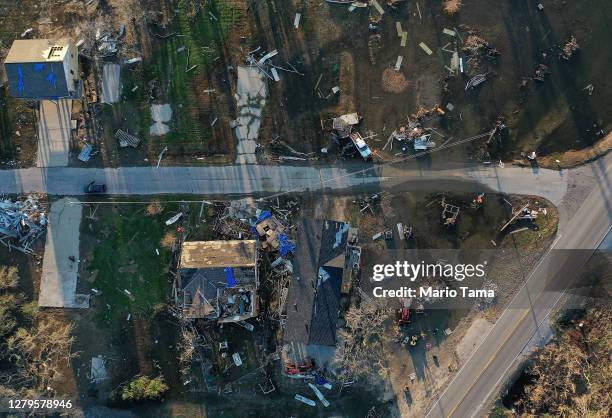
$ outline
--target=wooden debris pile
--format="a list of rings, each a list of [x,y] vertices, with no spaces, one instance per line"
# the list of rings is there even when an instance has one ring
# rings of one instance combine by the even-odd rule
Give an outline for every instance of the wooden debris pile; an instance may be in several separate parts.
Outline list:
[[[570,60],[574,55],[576,51],[580,49],[575,37],[571,36],[569,40],[565,43],[562,49],[562,51],[560,55],[561,57],[562,58],[566,60]]]

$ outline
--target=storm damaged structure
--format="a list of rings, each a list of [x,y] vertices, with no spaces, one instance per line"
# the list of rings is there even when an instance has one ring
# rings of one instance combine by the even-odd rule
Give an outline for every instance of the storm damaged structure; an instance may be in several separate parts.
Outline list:
[[[341,148],[342,154],[354,153],[355,150],[366,162],[372,158],[372,153],[369,147],[359,132],[355,130],[362,120],[361,116],[357,113],[351,113],[328,119],[321,118],[321,127],[323,132],[330,133],[331,137],[336,145]]]
[[[190,319],[201,319],[223,323],[239,322],[258,316],[258,298],[257,293],[259,284],[257,240],[229,240],[227,241],[196,241],[183,243],[178,268],[178,278],[177,301],[185,318]]]
[[[361,250],[357,245],[357,230],[348,223],[328,220],[304,220],[297,225],[297,242],[310,242],[310,245],[298,245],[294,258],[293,279],[289,287],[286,303],[286,312],[282,321],[284,325],[283,349],[284,373],[292,377],[299,377],[309,373],[314,367],[321,367],[330,361],[335,351],[336,341],[336,331],[341,313],[341,296],[349,292],[354,277],[359,273]]]

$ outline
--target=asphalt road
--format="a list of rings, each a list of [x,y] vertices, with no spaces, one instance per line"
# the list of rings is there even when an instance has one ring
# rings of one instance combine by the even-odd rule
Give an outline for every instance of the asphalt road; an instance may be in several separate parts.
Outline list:
[[[545,197],[555,203],[559,203],[567,191],[567,176],[553,170],[512,167],[501,168],[479,164],[469,164],[448,166],[441,169],[423,167],[416,163],[404,163],[399,165],[372,166],[363,164],[346,166],[308,166],[242,165],[187,167],[129,167],[97,169],[65,167],[19,169],[15,170],[0,170],[0,193],[15,193],[42,192],[55,195],[81,195],[86,184],[93,180],[107,184],[109,194],[122,195],[183,194],[214,195],[251,195],[259,193],[279,193],[321,190],[342,190],[350,188],[364,188],[379,189],[401,183],[411,190],[444,190],[444,187],[454,188],[458,182],[477,184],[486,189],[506,193],[529,194]]]
[[[92,180],[106,183],[110,194],[125,195],[180,194],[211,195],[249,195],[321,190],[328,191],[371,188],[377,190],[402,184],[404,190],[433,190],[460,189],[463,184],[467,189],[542,196],[561,206],[562,218],[559,237],[528,278],[527,284],[521,289],[480,345],[452,381],[429,412],[428,417],[448,416],[465,417],[479,414],[482,406],[505,376],[510,367],[537,330],[535,325],[542,322],[572,279],[610,229],[612,214],[610,183],[608,173],[612,161],[612,157],[601,159],[577,169],[560,172],[551,170],[511,167],[500,168],[475,164],[429,167],[419,163],[379,166],[354,165],[349,167],[319,166],[267,166],[263,165],[186,167],[134,167],[98,169],[76,168],[37,168],[0,171],[0,193],[42,192],[57,195],[83,195],[83,186]],[[595,184],[594,190],[584,198],[578,194],[573,205],[566,205],[569,196],[582,189],[582,184]]]
[[[514,362],[534,335],[538,332],[537,327],[544,321],[563,293],[566,288],[570,287],[578,272],[609,232],[612,224],[612,202],[611,183],[608,177],[612,162],[608,159],[604,159],[592,166],[597,180],[593,189],[573,216],[563,227],[559,236],[537,266],[528,277],[526,284],[517,294],[486,337],[463,366],[430,410],[427,417],[469,417],[485,415],[487,411],[481,410],[489,397],[498,389]]]

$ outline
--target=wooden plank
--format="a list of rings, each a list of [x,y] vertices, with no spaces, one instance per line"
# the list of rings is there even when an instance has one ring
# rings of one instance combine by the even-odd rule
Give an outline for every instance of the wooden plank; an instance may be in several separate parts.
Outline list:
[[[399,71],[400,70],[403,59],[403,56],[400,55],[399,57],[398,55],[395,66],[395,71]]]
[[[372,0],[372,4],[376,9],[379,13],[380,15],[384,15],[385,12],[384,11],[380,4],[379,4],[377,0]]]
[[[433,53],[433,52],[425,43],[421,42],[419,45],[428,55],[432,55]]]
[[[402,37],[404,32],[402,28],[401,22],[397,21],[399,22],[396,22],[396,29],[398,36],[398,37]]]

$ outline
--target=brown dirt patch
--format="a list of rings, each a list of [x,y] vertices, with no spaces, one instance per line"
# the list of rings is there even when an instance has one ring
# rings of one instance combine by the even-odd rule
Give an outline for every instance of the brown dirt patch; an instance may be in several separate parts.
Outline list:
[[[383,89],[387,92],[396,93],[401,93],[408,87],[409,83],[405,76],[402,72],[398,72],[391,68],[388,68],[383,71],[382,78],[382,85]]]
[[[341,90],[339,103],[337,107],[339,114],[353,111],[355,106],[354,93],[354,62],[352,54],[344,50],[340,55],[340,66],[339,81]]]
[[[147,206],[146,211],[146,215],[149,216],[154,216],[162,212],[163,211],[163,207],[160,203],[159,201],[153,201]]]
[[[542,167],[559,168],[571,168],[588,162],[607,154],[612,148],[612,131],[602,139],[594,145],[580,150],[572,150],[559,154],[555,154],[541,158],[539,162]],[[561,161],[558,163],[555,161],[557,160]]]
[[[162,238],[160,242],[160,246],[163,248],[170,249],[174,246],[177,240],[177,236],[175,232],[173,231],[168,231]]]

